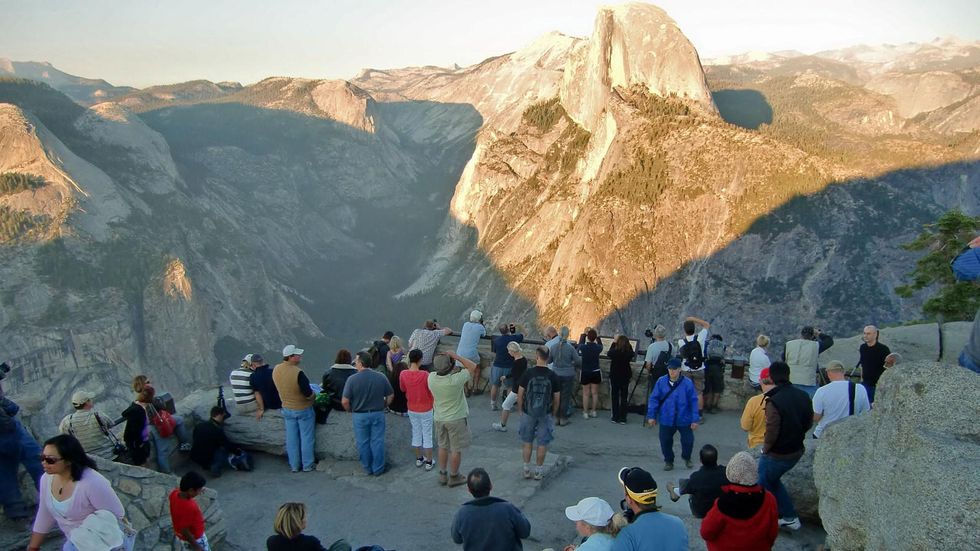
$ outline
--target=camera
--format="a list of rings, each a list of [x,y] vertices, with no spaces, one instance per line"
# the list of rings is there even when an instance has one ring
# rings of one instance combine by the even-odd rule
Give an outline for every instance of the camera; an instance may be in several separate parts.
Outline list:
[[[510,323],[509,326],[509,330],[511,334],[515,334],[517,333],[517,329],[515,324],[514,323]]]
[[[636,514],[634,512],[628,505],[625,498],[620,501],[620,508],[623,516],[628,523],[632,523],[635,519]]]
[[[11,370],[11,368],[9,364],[5,362],[1,363],[0,364],[0,380],[3,380]]]
[[[647,328],[646,330],[645,328],[644,335],[648,338],[655,338],[651,329]]]

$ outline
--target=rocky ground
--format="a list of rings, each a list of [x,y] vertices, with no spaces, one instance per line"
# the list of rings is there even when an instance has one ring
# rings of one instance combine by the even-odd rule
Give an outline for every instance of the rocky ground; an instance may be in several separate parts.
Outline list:
[[[309,532],[327,543],[342,537],[355,545],[376,544],[401,551],[455,549],[448,532],[457,507],[469,498],[465,486],[449,489],[436,484],[436,471],[427,473],[414,467],[410,451],[388,450],[393,469],[381,478],[362,476],[359,463],[324,460],[315,474],[289,474],[284,458],[262,455],[254,473],[230,473],[208,484],[218,491],[228,532],[227,549],[261,549],[265,538],[270,535],[277,505],[287,501],[302,501],[308,505]],[[497,416],[489,411],[486,396],[470,398],[473,447],[464,455],[462,472],[481,465],[491,473],[495,495],[518,503],[532,523],[532,534],[524,549],[537,551],[549,547],[561,548],[575,539],[574,525],[564,517],[564,508],[587,496],[600,496],[616,507],[623,493],[614,476],[621,466],[640,466],[651,470],[661,488],[691,473],[681,465],[669,474],[664,471],[653,431],[641,427],[639,416],[631,416],[628,426],[611,425],[604,414],[593,420],[574,419],[567,428],[559,428],[548,459],[550,470],[543,482],[524,481],[520,476],[520,455],[515,422],[508,433],[491,432],[489,425]],[[725,459],[744,447],[744,436],[735,413],[711,415],[707,423],[697,431],[695,450],[704,443],[716,444]],[[795,533],[782,533],[777,541],[776,550],[815,550],[825,537],[821,527],[810,525]],[[691,517],[685,498],[675,504],[664,498],[664,511],[682,517],[689,527],[692,549],[705,549],[697,533],[699,522]],[[388,423],[408,423],[408,419],[389,416]]]

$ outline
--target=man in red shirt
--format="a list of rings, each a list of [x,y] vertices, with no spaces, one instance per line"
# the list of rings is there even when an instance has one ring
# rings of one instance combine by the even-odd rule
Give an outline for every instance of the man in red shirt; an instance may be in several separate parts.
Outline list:
[[[181,478],[179,488],[172,491],[169,496],[170,513],[174,532],[182,544],[183,549],[197,551],[210,551],[210,547],[204,531],[205,526],[203,514],[194,498],[202,493],[206,482],[203,476],[194,471],[190,471]]]

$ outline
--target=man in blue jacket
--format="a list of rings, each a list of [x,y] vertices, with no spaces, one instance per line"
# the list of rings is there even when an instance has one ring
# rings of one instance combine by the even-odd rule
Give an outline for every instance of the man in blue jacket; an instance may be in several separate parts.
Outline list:
[[[490,496],[492,486],[488,472],[481,468],[475,468],[467,475],[467,487],[474,499],[462,505],[454,518],[451,529],[451,535],[454,542],[463,545],[464,551],[519,551],[523,549],[521,540],[530,537],[530,522],[518,508],[506,500]]]
[[[673,470],[674,454],[673,448],[674,434],[679,431],[681,435],[681,452],[687,468],[694,468],[691,459],[694,442],[693,430],[697,429],[700,419],[698,409],[698,397],[693,383],[688,377],[681,377],[682,361],[678,358],[672,358],[668,364],[668,375],[659,378],[649,398],[647,416],[647,424],[652,427],[659,423],[659,439],[665,462],[664,471]]]
[[[980,282],[980,235],[971,241],[963,252],[956,257],[952,263],[952,269],[957,280],[966,281]],[[978,310],[968,342],[959,356],[959,364],[964,367],[980,374],[980,310]]]

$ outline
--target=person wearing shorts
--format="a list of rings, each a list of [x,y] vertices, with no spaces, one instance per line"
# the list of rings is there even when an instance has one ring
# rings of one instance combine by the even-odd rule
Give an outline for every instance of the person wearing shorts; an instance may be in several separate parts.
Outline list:
[[[599,400],[599,391],[602,379],[599,363],[599,358],[602,351],[602,346],[596,330],[589,327],[580,339],[578,351],[582,359],[580,378],[580,383],[582,391],[583,419],[596,418]],[[589,407],[591,396],[591,410]]]
[[[508,376],[501,376],[500,381],[502,385],[506,385],[510,390],[502,404],[502,409],[500,421],[492,423],[492,429],[501,432],[506,432],[507,421],[517,402],[519,384],[523,376],[527,369],[527,360],[524,355],[521,345],[517,342],[508,342],[506,347],[507,351],[514,361],[513,365]]]
[[[447,352],[434,358],[435,371],[428,374],[427,384],[433,397],[433,415],[438,447],[439,484],[452,487],[466,484],[466,478],[459,473],[462,451],[470,445],[469,429],[466,423],[469,411],[464,389],[466,384],[471,381],[477,367],[476,363],[453,352]]]
[[[535,480],[543,480],[543,466],[548,446],[553,439],[555,420],[558,414],[561,390],[558,376],[548,366],[549,352],[547,347],[542,346],[537,349],[535,366],[525,372],[519,385],[517,404],[522,417],[520,422],[519,435],[522,442],[523,474],[524,479],[532,478],[530,463],[532,448],[537,443],[536,458],[536,466],[533,476]],[[534,397],[529,394],[528,388],[536,388],[541,384],[534,379],[546,378],[551,390],[549,402],[537,407],[533,402]]]

